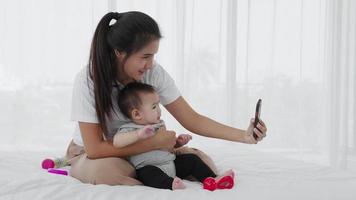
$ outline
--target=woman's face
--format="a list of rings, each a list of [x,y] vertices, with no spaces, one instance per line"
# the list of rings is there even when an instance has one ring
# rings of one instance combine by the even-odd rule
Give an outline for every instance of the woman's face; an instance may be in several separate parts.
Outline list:
[[[143,76],[146,71],[152,68],[153,64],[154,56],[157,52],[159,47],[159,40],[153,40],[140,50],[130,55],[127,59],[124,65],[125,66],[119,66],[119,81],[123,83],[124,84],[133,81],[137,81],[141,80]],[[126,56],[124,52],[122,57],[118,56],[119,61],[120,61]]]

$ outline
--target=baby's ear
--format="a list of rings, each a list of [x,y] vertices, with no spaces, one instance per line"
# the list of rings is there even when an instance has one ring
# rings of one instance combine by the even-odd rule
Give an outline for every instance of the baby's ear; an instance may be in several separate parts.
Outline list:
[[[140,120],[142,117],[141,112],[137,109],[133,109],[131,113],[132,113],[132,118],[135,120]]]

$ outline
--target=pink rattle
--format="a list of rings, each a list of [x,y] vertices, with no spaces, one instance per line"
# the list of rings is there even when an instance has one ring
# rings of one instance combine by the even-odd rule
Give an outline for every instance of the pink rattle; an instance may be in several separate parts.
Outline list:
[[[55,164],[53,160],[51,159],[46,159],[42,161],[42,168],[45,169],[54,168],[55,166]]]
[[[54,169],[57,168],[64,167],[68,165],[68,164],[64,158],[57,158],[55,159],[44,159],[42,162],[42,167],[43,169],[47,169],[48,172],[51,173],[62,175],[68,175],[68,172],[64,170],[58,169]]]
[[[42,167],[43,169],[56,168],[64,167],[68,165],[68,164],[65,159],[66,158],[62,158],[48,159],[49,158],[42,160]]]

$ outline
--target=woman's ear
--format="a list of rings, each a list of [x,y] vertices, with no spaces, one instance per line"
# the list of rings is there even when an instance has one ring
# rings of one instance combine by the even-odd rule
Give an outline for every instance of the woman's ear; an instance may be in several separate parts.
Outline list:
[[[119,60],[120,62],[125,58],[126,54],[126,52],[117,50],[116,48],[114,51],[116,56]]]
[[[141,112],[139,110],[135,108],[135,109],[132,110],[132,118],[135,120],[141,120],[142,118]]]

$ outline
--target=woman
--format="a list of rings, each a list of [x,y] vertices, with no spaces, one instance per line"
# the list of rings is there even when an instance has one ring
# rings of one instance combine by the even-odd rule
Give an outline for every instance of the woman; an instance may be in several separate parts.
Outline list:
[[[141,183],[135,179],[135,169],[123,158],[156,149],[163,149],[172,150],[176,142],[175,131],[159,130],[156,135],[147,139],[122,148],[115,148],[112,143],[112,138],[120,126],[130,121],[120,111],[115,100],[118,91],[130,82],[137,81],[153,85],[159,94],[161,103],[183,127],[192,132],[203,136],[253,144],[263,139],[266,135],[266,127],[262,120],[254,130],[251,120],[247,130],[241,130],[223,125],[197,113],[193,110],[180,94],[173,80],[163,68],[154,61],[154,55],[157,53],[161,36],[157,23],[149,16],[141,12],[111,13],[105,15],[100,21],[95,31],[92,42],[88,67],[84,68],[76,77],[73,91],[71,119],[78,122],[78,126],[74,134],[73,139],[68,148],[67,155],[68,161],[71,165],[71,175],[85,183],[117,185],[133,185]],[[210,158],[201,151],[190,148],[186,148],[179,151],[179,153],[195,153],[209,166],[216,172],[216,167]],[[258,136],[256,141],[252,135],[254,131]]]

